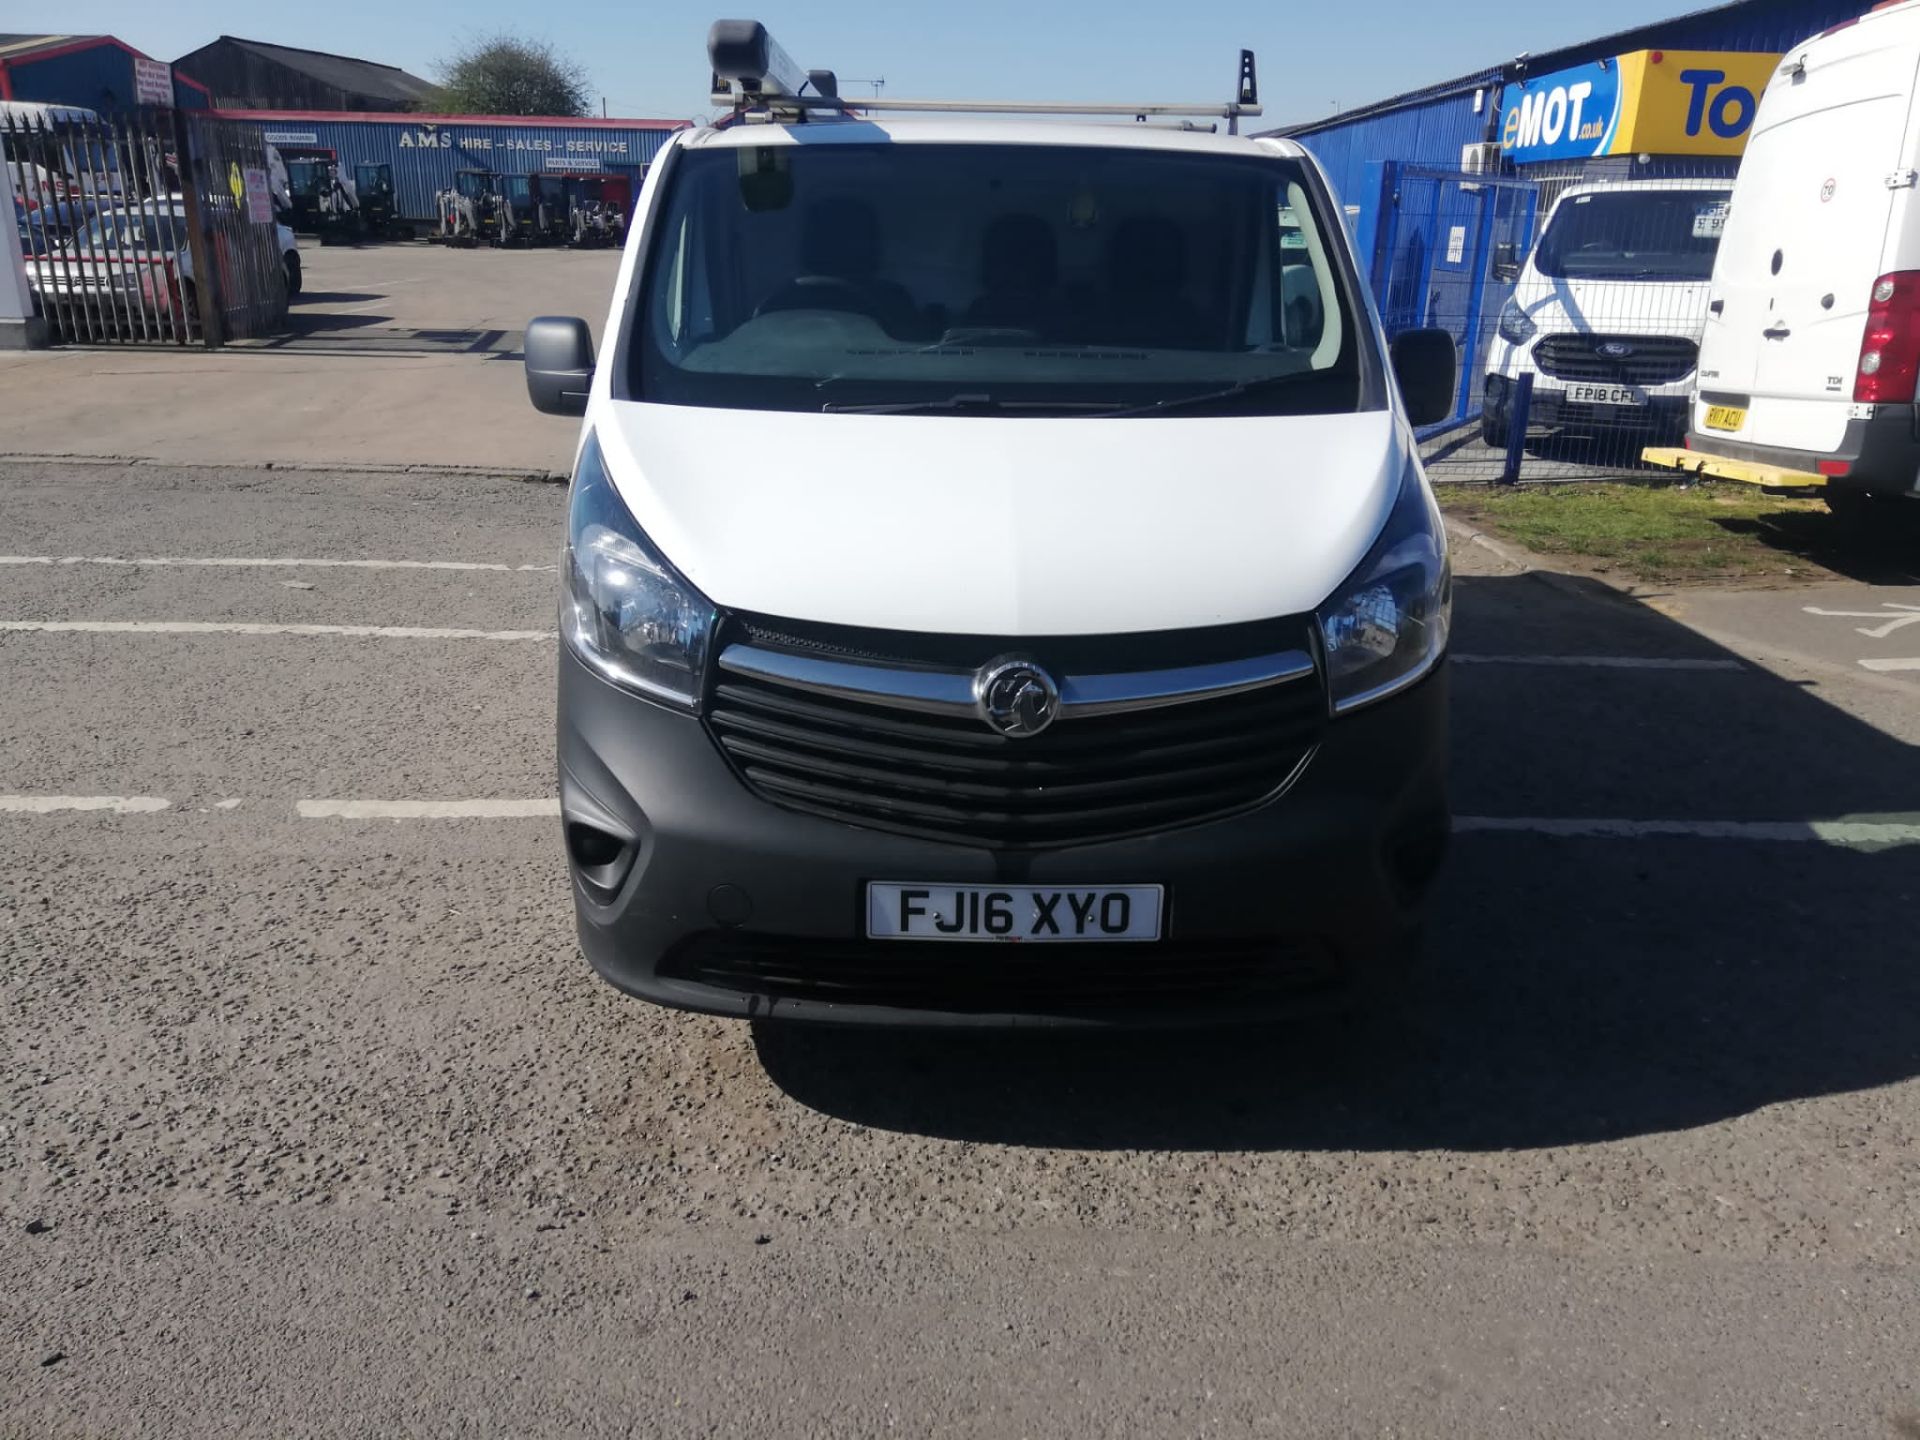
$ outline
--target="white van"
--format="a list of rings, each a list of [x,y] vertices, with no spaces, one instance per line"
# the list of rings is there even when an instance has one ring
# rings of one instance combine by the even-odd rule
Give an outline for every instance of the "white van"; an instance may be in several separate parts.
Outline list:
[[[709,44],[735,123],[679,132],[649,170],[596,363],[584,320],[537,318],[524,337],[529,392],[539,409],[585,417],[568,501],[558,712],[559,787],[579,932],[588,959],[615,986],[656,1002],[718,1013],[852,1022],[1093,1024],[1239,1018],[1327,999],[1404,955],[1448,836],[1445,681],[1452,586],[1442,527],[1411,429],[1450,410],[1455,349],[1444,331],[1384,340],[1323,174],[1297,144],[1127,124],[898,118],[840,108],[829,73],[797,74],[755,23],[721,22]]]
[[[1920,111],[1912,104],[1920,65],[1920,4],[1907,0],[1839,26],[1789,50],[1761,98],[1714,270],[1688,451],[1662,462],[1765,484],[1821,483],[1835,510],[1866,510],[1871,499],[1920,495],[1920,438],[1915,403],[1920,367]]]
[[[64,126],[85,135],[102,121],[98,112],[82,107],[32,102],[0,101],[0,169],[6,170],[15,200],[26,206],[84,203],[90,206],[111,203],[125,194],[116,147],[94,140],[62,139],[58,167],[46,163],[51,145],[33,142],[35,135],[56,133]],[[22,154],[7,158],[5,143],[9,130],[28,138]]]
[[[1733,182],[1725,180],[1692,179],[1588,184],[1571,187],[1557,199],[1503,309],[1489,353],[1483,405],[1483,438],[1496,448],[1507,445],[1514,390],[1522,374],[1534,376],[1528,423],[1563,430],[1644,430],[1650,437],[1677,441],[1687,426],[1698,348],[1707,311],[1707,288]]]

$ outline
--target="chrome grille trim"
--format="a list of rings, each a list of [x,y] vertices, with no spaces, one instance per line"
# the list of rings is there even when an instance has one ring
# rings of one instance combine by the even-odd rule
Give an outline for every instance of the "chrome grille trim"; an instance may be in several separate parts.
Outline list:
[[[951,716],[976,716],[973,674],[943,670],[919,670],[827,658],[734,643],[720,653],[717,664],[724,670],[810,693],[921,713]],[[1316,663],[1304,650],[1289,650],[1248,659],[1167,669],[1066,677],[1060,680],[1060,720],[1104,716],[1221,699],[1314,676]]]

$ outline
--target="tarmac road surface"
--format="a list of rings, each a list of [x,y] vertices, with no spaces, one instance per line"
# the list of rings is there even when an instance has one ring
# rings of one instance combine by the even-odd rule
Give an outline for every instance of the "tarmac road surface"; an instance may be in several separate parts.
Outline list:
[[[1507,574],[1463,551],[1454,666],[1458,835],[1419,981],[1397,1012],[1191,1038],[934,1037],[772,1029],[658,1011],[615,995],[578,958],[550,797],[558,487],[463,476],[0,464],[0,936],[0,1437],[542,1435],[1912,1435],[1920,1432],[1920,1174],[1919,715],[1913,679],[1859,668],[1877,640],[1825,662],[1732,648],[1589,583]]]

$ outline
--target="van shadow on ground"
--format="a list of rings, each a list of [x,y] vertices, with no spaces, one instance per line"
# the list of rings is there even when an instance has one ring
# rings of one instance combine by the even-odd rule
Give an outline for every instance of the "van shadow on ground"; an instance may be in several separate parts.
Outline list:
[[[321,308],[290,311],[287,333],[248,345],[252,351],[355,356],[443,356],[476,355],[490,359],[523,360],[521,331],[498,328],[419,327],[396,324],[393,315],[339,312]]]
[[[1597,1141],[1712,1123],[1776,1102],[1883,1085],[1920,1075],[1920,967],[1912,923],[1920,890],[1920,850],[1692,839],[1603,840],[1481,835],[1459,837],[1440,888],[1421,974],[1398,1007],[1341,1021],[1276,1022],[1233,1033],[1099,1035],[872,1032],[758,1025],[754,1038],[767,1073],[792,1097],[827,1114],[880,1128],[1000,1143],[1077,1148],[1210,1149],[1504,1149]],[[1803,820],[1920,815],[1920,751],[1763,672],[1619,671],[1481,666],[1455,671],[1455,811],[1461,815]],[[1716,656],[1700,637],[1594,587],[1591,599],[1526,578],[1462,580],[1457,645],[1462,653],[1523,653],[1557,639],[1566,652]]]
[[[341,305],[371,303],[388,298],[384,293],[335,291],[319,291],[307,289],[292,298],[289,306],[307,310]]]
[[[1775,550],[1800,557],[1834,573],[1862,583],[1878,585],[1920,584],[1920,502],[1902,501],[1901,508],[1863,521],[1850,521],[1823,511],[1783,510],[1753,518],[1721,518],[1714,522],[1731,533],[1756,538]]]

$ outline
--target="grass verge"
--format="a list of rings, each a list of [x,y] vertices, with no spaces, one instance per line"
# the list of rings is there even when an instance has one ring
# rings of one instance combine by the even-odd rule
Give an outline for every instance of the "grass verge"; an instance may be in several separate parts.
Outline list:
[[[1442,485],[1435,487],[1444,511],[1489,533],[1510,539],[1542,555],[1580,557],[1592,571],[1621,573],[1636,580],[1658,584],[1749,579],[1826,579],[1830,571],[1811,554],[1834,540],[1834,522],[1821,499],[1780,498],[1741,484],[1567,484],[1497,487]]]

